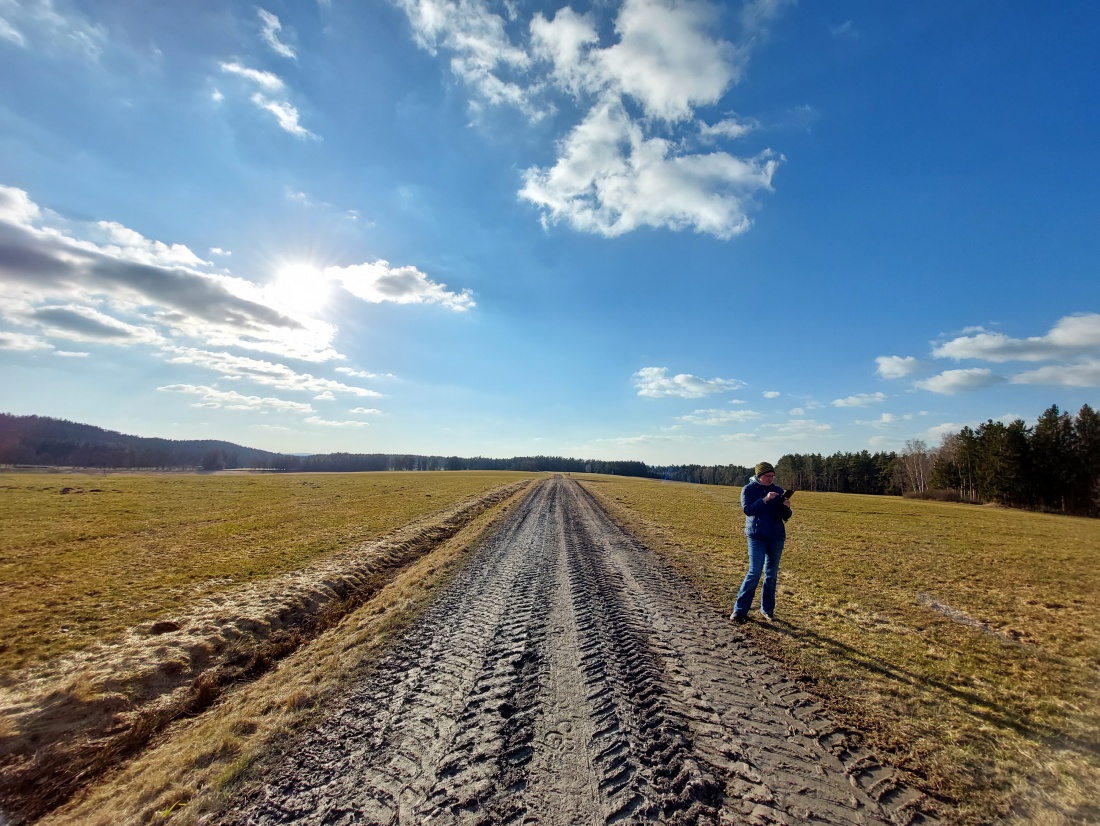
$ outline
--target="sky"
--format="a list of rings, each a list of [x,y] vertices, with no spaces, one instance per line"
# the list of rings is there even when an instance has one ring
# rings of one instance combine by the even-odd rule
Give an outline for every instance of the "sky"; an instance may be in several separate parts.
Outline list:
[[[990,419],[1033,423],[1052,403],[1071,413],[1100,401],[1100,4],[1008,2],[598,0],[571,4],[523,0],[266,0],[243,2],[136,3],[107,0],[0,0],[0,412],[58,417],[145,437],[216,439],[287,453],[358,452],[510,457],[537,454],[666,464],[753,464],[787,454],[899,450]]]

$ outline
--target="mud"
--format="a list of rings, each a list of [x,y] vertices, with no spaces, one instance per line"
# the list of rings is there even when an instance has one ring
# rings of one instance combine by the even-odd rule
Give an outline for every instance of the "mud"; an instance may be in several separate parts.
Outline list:
[[[827,719],[818,703],[769,660],[751,649],[737,627],[705,605],[674,571],[615,524],[588,493],[570,479],[545,480],[485,543],[436,604],[346,696],[320,726],[302,736],[256,784],[243,790],[219,822],[227,824],[487,824],[492,823],[853,824],[934,822],[921,795],[903,784],[896,771],[850,745],[850,737]]]

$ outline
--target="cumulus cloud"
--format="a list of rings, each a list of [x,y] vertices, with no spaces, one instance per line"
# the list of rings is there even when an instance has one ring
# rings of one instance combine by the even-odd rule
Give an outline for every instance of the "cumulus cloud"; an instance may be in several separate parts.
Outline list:
[[[950,395],[960,392],[978,390],[1006,381],[1002,377],[985,368],[971,368],[945,371],[928,379],[915,382],[914,386],[934,393]]]
[[[881,377],[887,379],[898,379],[906,377],[916,371],[919,366],[919,361],[913,357],[887,356],[876,357],[876,373]]]
[[[880,392],[870,394],[858,394],[843,398],[834,400],[831,404],[836,407],[865,407],[869,405],[883,402],[886,398],[884,393]]]
[[[659,367],[646,367],[635,373],[632,378],[639,396],[654,398],[670,397],[691,398],[700,398],[744,386],[744,382],[720,378],[705,379],[689,374],[679,374],[669,377],[667,368]]]
[[[348,412],[353,414],[368,415],[374,415],[382,413],[379,409],[372,408],[357,407],[349,410]]]
[[[772,399],[777,398],[782,394],[778,391],[766,391],[762,394],[765,398]]]
[[[520,197],[542,208],[544,226],[563,221],[578,229],[614,237],[644,226],[689,229],[726,239],[746,231],[750,225],[747,209],[752,192],[771,189],[771,181],[780,161],[769,151],[747,159],[720,152],[705,154],[680,154],[673,142],[660,138],[646,138],[640,124],[629,116],[620,99],[608,97],[590,111],[586,119],[560,144],[558,162],[551,168],[531,167],[525,171]]]
[[[1046,335],[1015,339],[1000,333],[980,332],[973,335],[964,335],[943,343],[934,348],[933,355],[939,358],[950,358],[955,360],[974,359],[995,362],[1056,360],[1100,351],[1100,313],[1083,313],[1065,317],[1058,321]]]
[[[978,360],[996,363],[1049,361],[1058,363],[1016,374],[1009,380],[1014,384],[1038,384],[1067,387],[1100,387],[1100,359],[1100,313],[1079,313],[1061,318],[1045,335],[1015,338],[978,327],[968,328],[963,334],[938,344],[932,349],[935,357],[956,360]]]
[[[704,143],[740,138],[755,125],[752,120],[726,117],[710,126],[698,109],[716,105],[740,78],[750,48],[716,36],[718,10],[702,0],[626,0],[597,11],[612,13],[607,25],[592,12],[582,14],[567,6],[549,18],[536,11],[524,31],[517,6],[507,6],[511,20],[494,13],[485,0],[399,0],[422,48],[450,51],[452,71],[470,86],[479,104],[511,104],[535,118],[575,103],[581,117],[557,145],[557,159],[551,164],[530,166],[524,173],[519,197],[538,207],[544,226],[563,222],[581,231],[613,237],[643,227],[689,229],[727,239],[747,230],[753,194],[768,190],[781,157],[769,150],[744,158],[718,151],[697,153],[670,131],[685,133]],[[746,35],[755,38],[785,3],[753,3]]]
[[[158,387],[158,391],[183,393],[200,396],[203,401],[198,405],[213,409],[222,408],[233,410],[259,411],[264,410],[286,411],[304,413],[314,411],[310,405],[271,397],[248,396],[232,391],[226,391],[207,386],[184,384],[174,384]]]
[[[282,28],[282,24],[277,16],[259,7],[257,11],[261,21],[261,37],[278,55],[296,60],[296,53],[290,46],[280,41],[278,34]]]
[[[1012,384],[1036,384],[1066,387],[1100,387],[1100,359],[1085,359],[1079,363],[1059,365],[1051,365],[1014,375],[1011,379]]]
[[[431,281],[426,274],[411,266],[393,267],[384,259],[375,262],[342,267],[329,267],[324,270],[324,275],[338,283],[347,291],[358,298],[375,303],[390,302],[401,304],[434,303],[443,305],[456,312],[464,312],[476,306],[470,291],[464,290],[458,293],[448,290],[445,284]]]

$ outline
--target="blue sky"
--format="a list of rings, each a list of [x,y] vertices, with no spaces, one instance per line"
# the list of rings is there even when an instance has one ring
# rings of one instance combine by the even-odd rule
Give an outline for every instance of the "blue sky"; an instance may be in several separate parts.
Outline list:
[[[0,411],[61,417],[148,437],[221,438],[264,449],[506,456],[540,454],[667,463],[750,464],[787,453],[892,450],[991,418],[1035,420],[1052,403],[1070,411],[1100,402],[1100,60],[1100,3],[697,2],[693,0],[601,0],[593,3],[457,0],[140,3],[0,0]]]

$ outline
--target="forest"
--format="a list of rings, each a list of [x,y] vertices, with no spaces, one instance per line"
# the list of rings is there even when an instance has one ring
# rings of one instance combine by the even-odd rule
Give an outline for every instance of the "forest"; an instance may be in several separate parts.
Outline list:
[[[1052,404],[1031,428],[1021,419],[1007,424],[993,420],[943,436],[939,446],[930,447],[922,440],[908,440],[901,452],[838,452],[834,454],[785,454],[776,462],[777,478],[786,487],[802,490],[881,495],[901,495],[981,504],[995,503],[1010,507],[1093,517],[1100,517],[1100,415],[1087,404],[1074,416]],[[754,469],[735,464],[650,466],[640,461],[613,461],[547,456],[500,458],[375,453],[281,454],[210,440],[181,441],[130,436],[84,424],[43,417],[0,414],[0,465],[49,466],[150,470],[253,468],[257,470],[331,472],[445,470],[507,470],[614,474],[711,485],[744,486]]]

